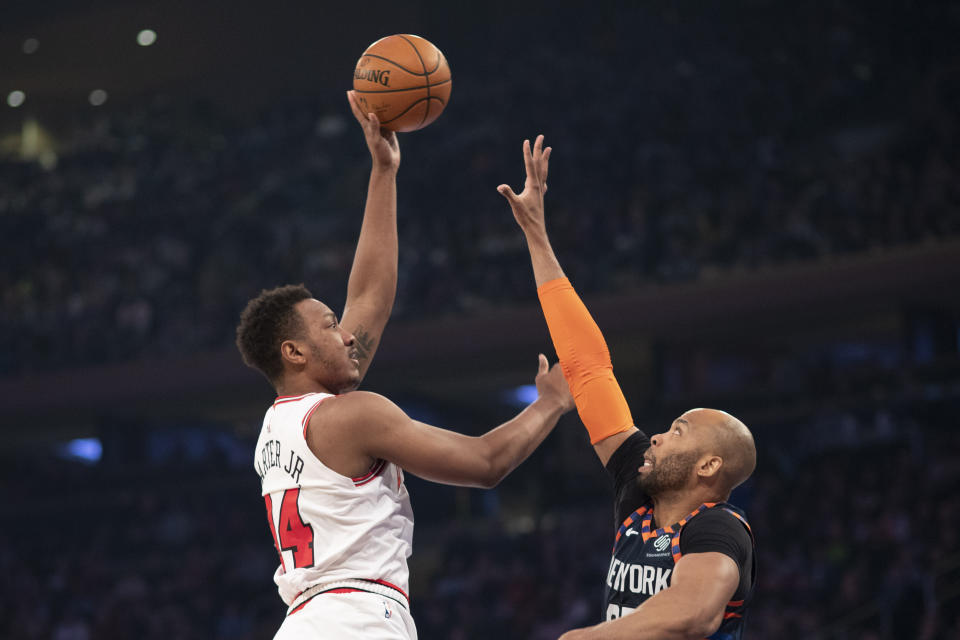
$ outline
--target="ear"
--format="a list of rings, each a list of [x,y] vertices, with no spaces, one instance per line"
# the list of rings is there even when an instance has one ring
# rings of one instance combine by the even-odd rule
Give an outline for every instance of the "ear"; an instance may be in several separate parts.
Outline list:
[[[705,478],[717,477],[723,464],[723,460],[720,456],[710,455],[700,459],[697,466],[697,472],[698,476]]]
[[[306,357],[295,340],[285,340],[280,344],[281,356],[284,361],[301,367],[306,361]]]

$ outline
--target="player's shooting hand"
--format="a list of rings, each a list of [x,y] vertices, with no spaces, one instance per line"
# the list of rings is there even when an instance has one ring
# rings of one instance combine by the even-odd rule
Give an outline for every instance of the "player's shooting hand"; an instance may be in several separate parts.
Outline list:
[[[545,355],[539,353],[539,370],[535,382],[539,398],[555,403],[565,413],[573,409],[575,404],[562,370],[559,363],[555,363],[551,368]]]
[[[364,114],[360,106],[355,91],[347,91],[348,101],[354,116],[363,128],[366,141],[375,165],[395,170],[400,166],[400,151],[397,137],[395,132],[383,129],[374,113]]]
[[[506,198],[520,227],[526,232],[533,229],[545,227],[544,214],[544,195],[547,190],[547,177],[551,147],[543,148],[544,136],[539,134],[531,150],[530,140],[524,140],[523,151],[526,174],[524,189],[519,195],[515,194],[509,185],[503,184],[497,187],[498,192]]]

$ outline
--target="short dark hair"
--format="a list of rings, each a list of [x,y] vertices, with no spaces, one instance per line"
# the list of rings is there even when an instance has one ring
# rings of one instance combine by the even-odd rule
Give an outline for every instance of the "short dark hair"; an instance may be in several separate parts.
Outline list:
[[[241,314],[240,321],[236,331],[236,343],[245,363],[263,373],[273,386],[277,384],[283,372],[283,365],[279,347],[284,340],[300,336],[304,330],[303,319],[294,307],[298,302],[314,297],[303,284],[282,286],[268,290],[262,290],[258,296],[250,300]]]

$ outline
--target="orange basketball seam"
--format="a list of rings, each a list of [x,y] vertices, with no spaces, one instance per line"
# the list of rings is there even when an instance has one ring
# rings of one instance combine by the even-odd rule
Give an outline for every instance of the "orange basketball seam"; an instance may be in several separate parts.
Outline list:
[[[426,120],[429,114],[430,101],[429,103],[430,95],[429,72],[427,72],[422,56],[416,46],[407,38],[403,35],[399,33],[399,37],[408,43],[414,50],[419,60],[424,71],[424,75],[427,82],[426,86],[427,92],[427,106],[424,114],[418,126],[423,126],[423,124]]]
[[[440,67],[441,60],[443,57],[442,53],[438,49],[438,53],[436,65],[431,70],[427,70],[424,72],[428,75],[434,73],[438,71]]]
[[[412,47],[420,62],[423,70],[423,75],[428,75],[429,73],[426,68],[426,66],[421,55],[419,51],[412,41],[402,34],[397,34],[399,38],[400,38],[406,42]]]
[[[392,60],[383,56],[375,54],[365,53],[360,57],[368,57],[380,59],[390,63],[394,65],[405,72],[411,75],[422,77],[427,78],[425,77],[429,74],[425,72],[416,72],[412,71]]]
[[[428,106],[430,100],[436,100],[442,104],[446,104],[441,99],[434,96],[429,96],[417,100],[412,103],[402,112],[398,114],[392,118],[388,120],[382,121],[381,124],[385,124],[393,121],[407,113],[411,109],[418,104],[424,101],[428,101]]]
[[[353,89],[357,93],[373,93],[377,94],[419,90],[431,87],[439,86],[451,82],[451,79],[445,80],[430,84],[397,89],[373,90],[365,90]]]

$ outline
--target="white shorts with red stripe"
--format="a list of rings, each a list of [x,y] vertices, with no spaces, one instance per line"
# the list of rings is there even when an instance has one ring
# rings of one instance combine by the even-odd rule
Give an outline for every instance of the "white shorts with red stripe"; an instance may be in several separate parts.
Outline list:
[[[412,617],[403,599],[368,591],[341,588],[319,593],[309,598],[302,604],[294,607],[286,617],[273,640],[347,640],[356,638],[366,640],[417,640],[417,631]]]

